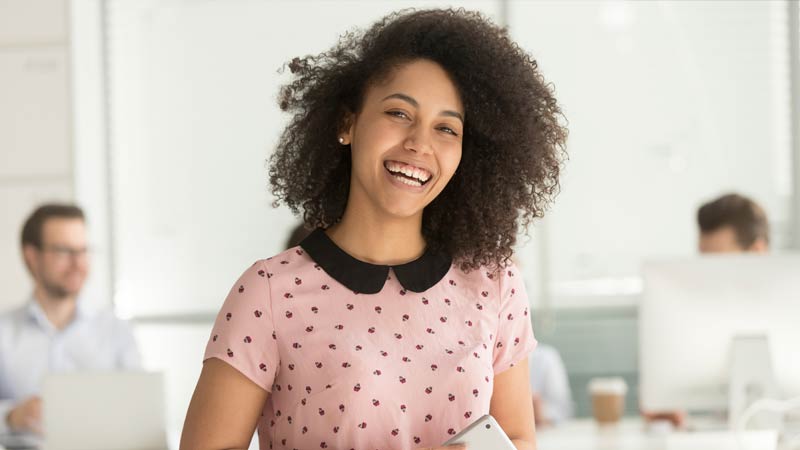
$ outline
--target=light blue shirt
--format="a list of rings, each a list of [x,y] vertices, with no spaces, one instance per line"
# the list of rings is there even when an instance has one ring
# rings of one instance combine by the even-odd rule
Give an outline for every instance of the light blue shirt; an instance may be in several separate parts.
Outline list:
[[[68,372],[85,370],[100,371],[123,370],[136,370],[141,368],[140,357],[131,328],[127,323],[117,318],[110,310],[92,311],[82,307],[79,299],[74,319],[62,330],[57,330],[50,322],[37,301],[31,299],[23,306],[0,315],[0,434],[8,432],[7,415],[17,403],[39,393],[44,377],[50,373]]]
[[[529,357],[529,373],[532,390],[539,393],[542,398],[545,418],[556,424],[573,417],[573,403],[567,373],[559,353],[555,348],[540,343]]]

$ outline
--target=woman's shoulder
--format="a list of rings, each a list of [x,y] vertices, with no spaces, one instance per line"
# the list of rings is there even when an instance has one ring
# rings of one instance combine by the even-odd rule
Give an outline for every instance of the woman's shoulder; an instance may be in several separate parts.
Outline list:
[[[282,251],[276,254],[257,261],[267,266],[284,266],[306,262],[310,259],[301,246],[298,245]]]
[[[511,261],[503,265],[491,265],[485,264],[476,269],[465,269],[460,266],[458,262],[454,262],[450,272],[446,275],[455,281],[459,279],[465,282],[489,285],[500,285],[503,281],[507,279],[521,276],[520,272],[516,265]]]
[[[287,276],[298,277],[311,271],[316,272],[319,270],[319,266],[310,257],[300,245],[285,250],[272,256],[256,261],[253,266],[261,265],[266,272],[267,278],[273,283]]]
[[[446,283],[446,288],[454,288],[461,293],[489,300],[494,304],[501,307],[519,298],[526,299],[527,295],[525,289],[523,276],[521,272],[513,262],[509,261],[507,264],[500,266],[482,265],[478,269],[464,270],[455,263],[443,282]]]

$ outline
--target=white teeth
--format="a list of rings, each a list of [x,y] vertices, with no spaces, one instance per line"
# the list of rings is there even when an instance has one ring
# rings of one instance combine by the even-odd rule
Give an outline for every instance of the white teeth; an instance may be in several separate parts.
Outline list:
[[[424,183],[430,179],[431,175],[430,173],[423,169],[413,167],[392,161],[387,161],[385,165],[387,169],[391,172],[396,173],[401,173],[409,177],[412,177],[420,181],[420,183]]]
[[[422,183],[418,181],[409,179],[401,176],[393,175],[394,178],[403,183],[408,185],[417,187],[422,186]]]

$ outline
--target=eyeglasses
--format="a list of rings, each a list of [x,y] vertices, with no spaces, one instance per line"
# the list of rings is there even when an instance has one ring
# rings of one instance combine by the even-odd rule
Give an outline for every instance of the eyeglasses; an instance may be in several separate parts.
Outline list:
[[[76,259],[85,257],[90,253],[90,249],[87,247],[77,248],[73,248],[65,246],[55,245],[45,245],[47,246],[42,246],[41,251],[53,254],[56,258],[63,259],[72,258]]]

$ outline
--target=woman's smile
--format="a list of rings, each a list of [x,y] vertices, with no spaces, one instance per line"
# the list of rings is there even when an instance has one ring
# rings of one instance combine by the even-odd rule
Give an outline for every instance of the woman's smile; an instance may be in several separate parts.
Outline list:
[[[390,182],[395,186],[406,191],[414,193],[424,192],[428,188],[426,187],[432,180],[433,176],[428,169],[414,165],[392,160],[388,160],[384,162],[385,173]]]

